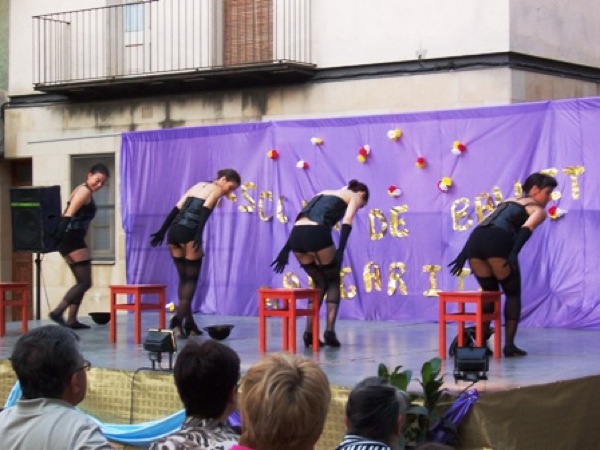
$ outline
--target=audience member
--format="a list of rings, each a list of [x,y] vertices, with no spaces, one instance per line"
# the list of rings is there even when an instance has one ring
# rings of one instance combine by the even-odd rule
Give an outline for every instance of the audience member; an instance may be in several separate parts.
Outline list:
[[[376,377],[369,377],[358,383],[353,389],[349,395],[346,407],[346,423],[347,433],[337,450],[390,450],[397,447],[401,440],[403,429],[404,418],[410,402],[405,394],[390,384],[384,378]]]
[[[214,340],[209,340],[200,344],[190,341],[179,354],[175,362],[174,371],[175,384],[186,411],[186,418],[180,430],[151,444],[150,450],[174,450],[193,449],[228,450],[238,442],[239,436],[232,428],[225,424],[227,418],[237,407],[237,386],[240,375],[240,359],[234,350]]]
[[[92,365],[82,357],[78,343],[78,336],[68,328],[49,325],[30,330],[17,341],[11,357],[12,366],[17,376],[22,392],[22,398],[13,406],[6,409],[0,413],[0,433],[3,450],[65,450],[74,449],[101,450],[113,448],[102,434],[98,425],[91,419],[75,407],[85,398],[87,387],[87,372]]]
[[[241,404],[242,432],[239,445],[235,446],[231,450],[306,450],[313,449],[323,430],[330,402],[331,394],[327,377],[321,368],[314,362],[302,357],[286,353],[270,354],[252,366],[243,378],[241,388]]]

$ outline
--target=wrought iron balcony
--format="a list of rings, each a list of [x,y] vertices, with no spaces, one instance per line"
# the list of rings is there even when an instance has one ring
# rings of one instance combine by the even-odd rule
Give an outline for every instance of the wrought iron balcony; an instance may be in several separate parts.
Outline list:
[[[36,90],[76,97],[118,97],[267,84],[301,82],[311,77],[315,70],[310,53],[310,0],[149,0],[121,5],[33,16],[33,60],[34,86]]]

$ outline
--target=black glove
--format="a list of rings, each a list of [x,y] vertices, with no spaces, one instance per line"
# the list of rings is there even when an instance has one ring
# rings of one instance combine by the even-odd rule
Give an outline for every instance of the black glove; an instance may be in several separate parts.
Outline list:
[[[526,227],[521,227],[517,233],[515,241],[505,264],[510,266],[514,272],[519,270],[518,255],[520,251],[529,238],[531,237],[532,233],[530,229]]]
[[[55,240],[57,244],[61,242],[63,238],[67,228],[70,223],[72,218],[63,216],[59,220],[59,222],[56,229],[52,235]]]
[[[289,245],[289,240],[281,250],[277,257],[270,265],[276,273],[283,273],[285,266],[288,264],[289,256],[291,249]]]
[[[336,251],[335,260],[337,265],[340,269],[343,261],[343,256],[348,238],[352,229],[352,226],[348,224],[343,224],[341,228],[340,237],[338,248]]]
[[[151,240],[151,246],[156,247],[162,244],[165,235],[170,225],[176,216],[180,212],[176,205],[166,218],[161,227],[158,231],[150,235],[152,239]]]
[[[199,223],[198,227],[194,241],[193,247],[196,251],[202,248],[202,240],[203,230],[207,221],[209,217],[213,210],[203,206],[202,206],[200,210],[198,222]]]
[[[458,276],[461,274],[465,264],[467,260],[467,255],[465,249],[463,248],[457,257],[447,265],[450,267],[450,271],[453,275]]]

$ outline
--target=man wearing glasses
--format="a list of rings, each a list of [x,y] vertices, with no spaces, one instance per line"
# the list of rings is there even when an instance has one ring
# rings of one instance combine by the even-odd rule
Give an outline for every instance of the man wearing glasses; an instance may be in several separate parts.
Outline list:
[[[97,424],[75,407],[85,398],[87,387],[87,372],[92,364],[82,358],[78,343],[78,337],[71,329],[50,325],[34,329],[24,335],[17,341],[11,357],[11,363],[19,381],[23,395],[16,405],[0,412],[0,432],[3,450],[19,450],[40,449],[52,450],[79,449],[102,450],[113,448],[102,434]]]

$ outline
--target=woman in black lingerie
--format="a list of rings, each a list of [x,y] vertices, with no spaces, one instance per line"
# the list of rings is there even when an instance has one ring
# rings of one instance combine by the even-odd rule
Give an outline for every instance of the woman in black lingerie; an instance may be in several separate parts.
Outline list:
[[[176,335],[181,337],[202,334],[194,320],[191,306],[191,302],[197,287],[203,257],[202,238],[204,227],[218,200],[236,190],[241,184],[241,176],[233,169],[223,169],[218,171],[216,180],[212,182],[200,182],[190,188],[171,211],[158,231],[151,235],[151,245],[155,247],[161,244],[166,234],[170,252],[179,277],[178,292],[178,303],[176,315],[172,317],[170,324]]]
[[[504,315],[505,319],[505,345],[502,351],[506,357],[525,356],[527,352],[517,347],[514,342],[521,313],[521,279],[518,258],[518,254],[533,232],[546,218],[545,208],[551,199],[551,195],[557,184],[556,178],[540,173],[534,173],[527,178],[522,187],[523,198],[510,198],[500,203],[496,209],[473,230],[460,254],[449,265],[453,274],[458,276],[467,260],[480,286],[483,291],[498,291],[500,286],[505,295]],[[489,330],[489,321],[486,326]]]
[[[109,169],[103,164],[99,163],[91,168],[84,183],[76,187],[71,194],[54,236],[58,244],[58,250],[68,264],[76,280],[76,284],[69,289],[57,307],[49,313],[50,319],[61,325],[76,329],[89,329],[89,326],[78,321],[77,314],[85,293],[92,286],[91,253],[86,244],[85,239],[89,225],[95,216],[97,210],[92,194],[102,188],[110,177]],[[64,311],[68,309],[67,321],[63,318]]]
[[[327,304],[327,322],[324,334],[324,344],[333,347],[341,347],[334,330],[340,302],[340,272],[344,251],[352,226],[353,219],[358,210],[367,204],[369,197],[369,191],[366,185],[356,180],[351,180],[347,186],[338,190],[325,190],[316,195],[299,213],[287,242],[275,260],[271,265],[277,273],[282,273],[288,262],[289,251],[293,251],[302,268],[312,279],[316,288],[321,290],[320,307],[325,297]],[[312,317],[308,316],[303,339],[306,347],[312,346]],[[339,243],[337,251],[331,235],[332,227],[341,220],[342,223]]]

